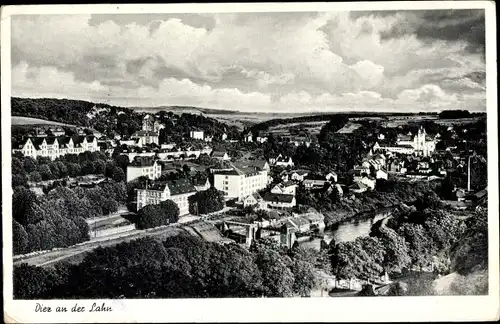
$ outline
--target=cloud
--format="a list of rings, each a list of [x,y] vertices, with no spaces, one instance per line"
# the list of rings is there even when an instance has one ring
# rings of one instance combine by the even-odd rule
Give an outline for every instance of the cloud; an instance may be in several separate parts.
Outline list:
[[[110,101],[136,100],[140,104],[169,103],[249,110],[254,109],[273,111],[277,109],[329,109],[345,107],[371,109],[400,104],[400,109],[413,109],[475,103],[484,108],[479,98],[484,95],[485,64],[481,48],[485,39],[472,37],[484,30],[484,12],[465,10],[448,13],[432,11],[367,12],[326,12],[183,14],[105,15],[47,15],[14,17],[12,21],[12,58],[16,72],[13,76],[13,92],[27,95],[58,93],[62,96],[79,97],[88,89],[87,99],[104,98]],[[465,26],[471,27],[467,34]]]

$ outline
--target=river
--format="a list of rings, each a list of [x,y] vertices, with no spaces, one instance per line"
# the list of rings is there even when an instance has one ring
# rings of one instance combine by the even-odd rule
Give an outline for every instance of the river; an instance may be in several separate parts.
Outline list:
[[[342,242],[352,241],[361,236],[368,236],[374,223],[388,216],[387,212],[383,212],[360,218],[355,216],[355,219],[347,220],[339,223],[329,228],[324,229],[320,234],[323,234],[325,240],[328,245],[333,238],[337,243]],[[300,240],[299,243],[302,247],[311,248],[318,250],[320,249],[321,238],[316,238],[311,241],[311,240],[304,238],[304,240]]]

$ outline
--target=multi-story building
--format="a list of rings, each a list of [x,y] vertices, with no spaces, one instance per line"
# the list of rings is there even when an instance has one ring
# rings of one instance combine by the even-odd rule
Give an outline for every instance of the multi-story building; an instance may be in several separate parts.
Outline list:
[[[421,126],[417,134],[413,136],[410,132],[406,135],[399,134],[397,137],[396,144],[394,145],[382,145],[376,142],[372,150],[375,151],[380,150],[388,152],[403,154],[413,154],[423,156],[429,156],[433,154],[436,148],[436,138],[432,138],[426,134],[425,129]]]
[[[143,118],[142,126],[142,130],[145,131],[151,131],[157,133],[161,130],[160,129],[164,128],[164,126],[159,123],[154,117],[148,114]]]
[[[190,137],[194,139],[204,140],[204,132],[201,130],[191,130],[190,133]]]
[[[296,204],[296,200],[294,195],[271,193],[269,192],[265,194],[263,198],[265,203],[267,203],[268,208],[275,209],[288,209],[294,207]]]
[[[136,140],[138,142],[138,146],[141,146],[147,144],[154,144],[159,145],[159,137],[158,132],[142,130],[133,134],[131,137],[132,140]]]
[[[47,157],[53,160],[61,156],[68,154],[79,154],[86,151],[95,152],[100,150],[97,140],[94,136],[90,135],[86,136],[77,136],[71,137],[65,136],[55,137],[51,136],[43,137],[28,137],[20,143],[14,146],[13,152],[20,152],[25,156],[29,156],[35,159],[38,157]]]
[[[152,180],[158,179],[161,175],[161,165],[157,161],[152,158],[138,157],[133,160],[133,162],[127,166],[127,182],[132,181],[142,176],[145,176]]]
[[[181,180],[163,181],[157,181],[146,185],[145,189],[137,189],[137,209],[139,210],[147,205],[154,204],[158,204],[163,201],[167,200],[171,200],[176,203],[180,211],[180,215],[184,215],[189,213],[189,203],[188,198],[196,193],[195,187],[186,179],[179,179]]]
[[[268,183],[268,166],[266,162],[264,165],[260,167],[255,165],[243,165],[238,167],[233,164],[231,170],[219,170],[214,172],[214,187],[224,192],[225,198],[230,199],[237,198],[240,202],[244,198],[266,187]]]

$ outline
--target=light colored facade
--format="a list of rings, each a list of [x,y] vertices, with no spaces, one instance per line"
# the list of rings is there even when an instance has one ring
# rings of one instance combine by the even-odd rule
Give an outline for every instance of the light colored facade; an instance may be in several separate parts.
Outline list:
[[[164,128],[164,126],[159,123],[155,118],[155,117],[148,114],[143,119],[142,126],[142,130],[145,131],[151,131],[157,133],[158,133],[160,129]]]
[[[281,183],[275,186],[271,189],[271,193],[284,194],[296,195],[296,189],[297,185],[294,183],[288,182],[284,182],[286,183]]]
[[[217,151],[213,151],[212,154],[212,158],[214,158],[223,161],[227,161],[231,159],[227,153],[228,152]]]
[[[223,171],[218,171],[214,172],[214,186],[215,188],[224,192],[225,197],[229,199],[236,198],[240,201],[244,198],[266,187],[268,182],[268,171],[263,169],[253,168],[239,168],[233,167],[233,170]]]
[[[283,194],[270,193],[266,193],[263,198],[265,203],[267,204],[268,208],[275,209],[288,209],[293,207],[296,206],[296,200],[295,196],[291,195]]]
[[[158,204],[169,199],[176,203],[180,211],[180,215],[184,215],[189,213],[189,203],[188,198],[196,193],[196,190],[193,185],[183,180],[177,180],[179,181],[159,182],[152,184],[149,188],[141,189],[137,189],[137,209],[139,210],[147,205],[154,204]]]
[[[158,132],[141,130],[133,134],[131,137],[132,140],[137,140],[138,142],[138,146],[142,146],[148,144],[154,144],[159,145],[159,137]]]
[[[305,179],[303,182],[304,188],[307,189],[314,189],[323,188],[324,186],[328,181],[326,180],[319,180],[309,179]]]
[[[423,156],[429,156],[433,154],[436,148],[436,138],[430,138],[423,127],[420,127],[417,134],[414,136],[410,133],[407,135],[399,135],[396,141],[396,145],[390,146],[381,146],[377,142],[373,148],[374,151],[381,150],[394,153],[405,154],[413,154]]]
[[[259,136],[256,138],[256,142],[260,143],[264,143],[268,141],[268,137],[266,136]]]
[[[28,138],[17,147],[13,149],[13,152],[21,152],[24,156],[28,156],[35,159],[38,157],[46,157],[52,160],[67,154],[79,154],[87,151],[92,152],[96,152],[100,150],[97,140],[94,136],[77,136],[75,137],[46,137]]]
[[[298,170],[293,172],[292,172],[290,176],[291,179],[297,181],[301,182],[304,181],[305,177],[307,177],[309,173],[310,172],[308,172],[304,170]]]
[[[127,182],[132,181],[142,176],[146,176],[151,180],[157,180],[161,175],[161,165],[156,162],[158,161],[153,161],[152,163],[148,163],[149,162],[143,162],[133,163],[127,166]]]
[[[190,132],[190,138],[202,140],[204,139],[204,132],[201,130],[193,130],[191,131]]]

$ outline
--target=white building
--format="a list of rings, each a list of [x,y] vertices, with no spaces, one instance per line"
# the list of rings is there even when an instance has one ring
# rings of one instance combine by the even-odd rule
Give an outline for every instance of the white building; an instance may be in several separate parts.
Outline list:
[[[270,192],[272,193],[283,194],[290,194],[295,196],[296,194],[296,190],[297,186],[295,183],[288,181],[290,182],[284,182],[274,186],[271,190]]]
[[[161,130],[160,129],[164,128],[164,125],[162,125],[157,121],[155,117],[148,114],[143,118],[142,125],[142,130],[145,131],[151,131],[157,133]]]
[[[250,131],[249,133],[245,134],[244,138],[244,142],[253,142],[253,135]]]
[[[243,207],[247,207],[252,206],[256,207],[256,209],[267,209],[267,206],[264,201],[258,192],[249,195],[243,199]]]
[[[304,188],[307,189],[316,189],[323,188],[326,183],[330,181],[325,180],[307,179],[306,178],[303,182]]]
[[[190,133],[190,138],[202,140],[204,139],[204,132],[201,130],[191,130]]]
[[[228,138],[228,135],[225,133],[224,132],[221,136],[221,140],[224,141]]]
[[[238,167],[233,165],[231,170],[220,170],[214,172],[214,187],[219,190],[223,191],[226,198],[228,199],[237,198],[240,202],[244,198],[266,187],[268,183],[268,171],[266,167],[267,163],[265,165],[260,167],[255,165],[240,166]]]
[[[263,198],[265,203],[267,203],[268,208],[277,209],[288,209],[293,207],[296,206],[296,201],[295,196],[287,194],[283,194],[271,193],[269,192],[265,194]]]
[[[256,142],[260,143],[264,143],[267,142],[268,138],[267,136],[259,136],[256,138]]]
[[[436,139],[429,137],[426,133],[425,129],[421,126],[416,135],[414,136],[410,133],[406,135],[399,134],[396,141],[396,145],[381,145],[377,143],[373,146],[373,151],[380,150],[394,153],[407,154],[413,154],[423,156],[428,156],[432,155],[435,150],[436,144]]]
[[[337,182],[338,176],[335,172],[329,172],[325,177],[326,180],[333,182]]]
[[[61,156],[68,154],[79,154],[86,151],[95,152],[100,150],[96,137],[90,135],[88,136],[81,136],[67,137],[69,136],[54,137],[50,136],[46,137],[30,137],[18,144],[14,146],[13,152],[20,152],[25,156],[29,156],[35,159],[38,157],[47,157],[53,160]]]
[[[309,171],[305,170],[294,170],[290,175],[291,180],[297,181],[300,182],[304,181],[305,177],[307,177],[309,173]]]
[[[283,154],[279,154],[278,156],[271,158],[269,160],[270,165],[284,167],[293,167],[294,165],[294,163],[291,157],[287,157],[282,155]]]
[[[134,160],[131,164],[127,166],[127,182],[132,181],[142,176],[146,176],[151,180],[157,180],[161,175],[161,165],[155,160],[151,158],[143,158],[141,157]]]
[[[181,180],[169,181],[163,181],[155,182],[142,189],[137,189],[137,209],[139,210],[145,206],[151,204],[158,204],[161,202],[169,199],[175,202],[178,206],[180,211],[180,215],[184,215],[189,213],[189,205],[188,198],[196,193],[195,187],[186,179],[179,179]]]
[[[212,154],[212,158],[214,158],[223,161],[227,161],[231,159],[227,153],[228,152],[218,151],[213,151]]]
[[[375,175],[376,179],[383,179],[387,180],[388,178],[388,174],[385,170],[381,169],[380,169],[376,171]]]
[[[141,130],[133,134],[131,137],[132,140],[136,140],[138,144],[138,146],[142,146],[148,144],[154,144],[159,145],[159,136],[157,132]]]

